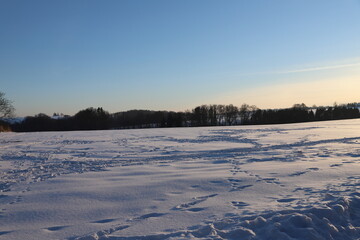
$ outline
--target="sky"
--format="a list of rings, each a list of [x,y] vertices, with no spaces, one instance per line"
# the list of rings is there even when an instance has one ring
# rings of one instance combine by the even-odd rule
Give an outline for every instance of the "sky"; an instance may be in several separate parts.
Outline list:
[[[43,113],[50,115],[56,112],[72,115],[88,107],[101,107],[110,112],[138,109],[183,111],[204,104],[232,104],[239,106],[244,103],[264,108],[275,108],[290,107],[297,102],[309,105],[331,105],[335,102],[339,103],[360,102],[360,0],[293,0],[240,0],[104,0],[0,0],[0,90],[13,102],[17,116],[27,116]]]

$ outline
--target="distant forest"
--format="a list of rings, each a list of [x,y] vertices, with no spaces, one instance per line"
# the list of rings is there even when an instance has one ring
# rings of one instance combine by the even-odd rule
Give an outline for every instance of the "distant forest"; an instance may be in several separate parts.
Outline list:
[[[45,114],[39,114],[35,116],[27,117],[21,122],[9,124],[2,122],[3,127],[16,132],[47,131],[99,130],[118,129],[152,128],[171,127],[188,127],[211,126],[253,125],[260,124],[276,124],[345,119],[360,118],[359,104],[353,103],[354,104],[336,105],[329,107],[308,107],[304,104],[295,104],[292,108],[263,110],[256,107],[244,104],[240,108],[233,105],[205,105],[199,106],[189,111],[182,112],[162,111],[138,110],[133,110],[115,113],[110,113],[101,108],[88,108],[80,111],[73,116],[68,116],[60,114],[55,114],[51,117]]]

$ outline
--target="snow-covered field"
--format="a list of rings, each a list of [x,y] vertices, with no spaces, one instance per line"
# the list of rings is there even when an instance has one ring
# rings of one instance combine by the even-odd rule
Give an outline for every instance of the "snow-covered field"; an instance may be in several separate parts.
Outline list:
[[[360,120],[323,122],[282,125],[198,128],[188,128],[40,133],[0,133],[0,239],[47,239],[259,239],[360,239]]]

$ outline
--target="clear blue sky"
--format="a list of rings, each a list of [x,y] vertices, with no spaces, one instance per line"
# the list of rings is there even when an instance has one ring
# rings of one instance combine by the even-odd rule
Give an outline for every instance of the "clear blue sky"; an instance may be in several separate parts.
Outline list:
[[[253,104],[263,108],[289,107],[296,102],[319,105],[346,102],[360,101],[360,0],[306,0],[302,1],[276,0],[223,1],[219,0],[142,0],[96,0],[53,0],[0,0],[0,88],[14,104],[18,116],[32,115],[42,112],[50,115],[55,112],[72,114],[87,107],[102,107],[111,112],[133,109],[172,110],[186,110],[201,104],[233,104],[238,106],[244,103]]]

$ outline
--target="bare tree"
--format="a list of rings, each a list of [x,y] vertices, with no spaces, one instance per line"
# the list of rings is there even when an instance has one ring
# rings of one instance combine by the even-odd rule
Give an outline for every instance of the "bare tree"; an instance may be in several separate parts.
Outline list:
[[[236,121],[238,113],[239,112],[237,107],[231,104],[225,106],[225,116],[226,124],[228,125],[232,125],[236,124]]]
[[[13,106],[11,101],[5,98],[5,93],[1,92],[0,93],[0,118],[9,117],[15,116],[14,115],[15,108]]]
[[[239,114],[241,119],[241,123],[244,124],[250,123],[249,122],[251,117],[258,108],[254,105],[242,104],[239,110]]]

